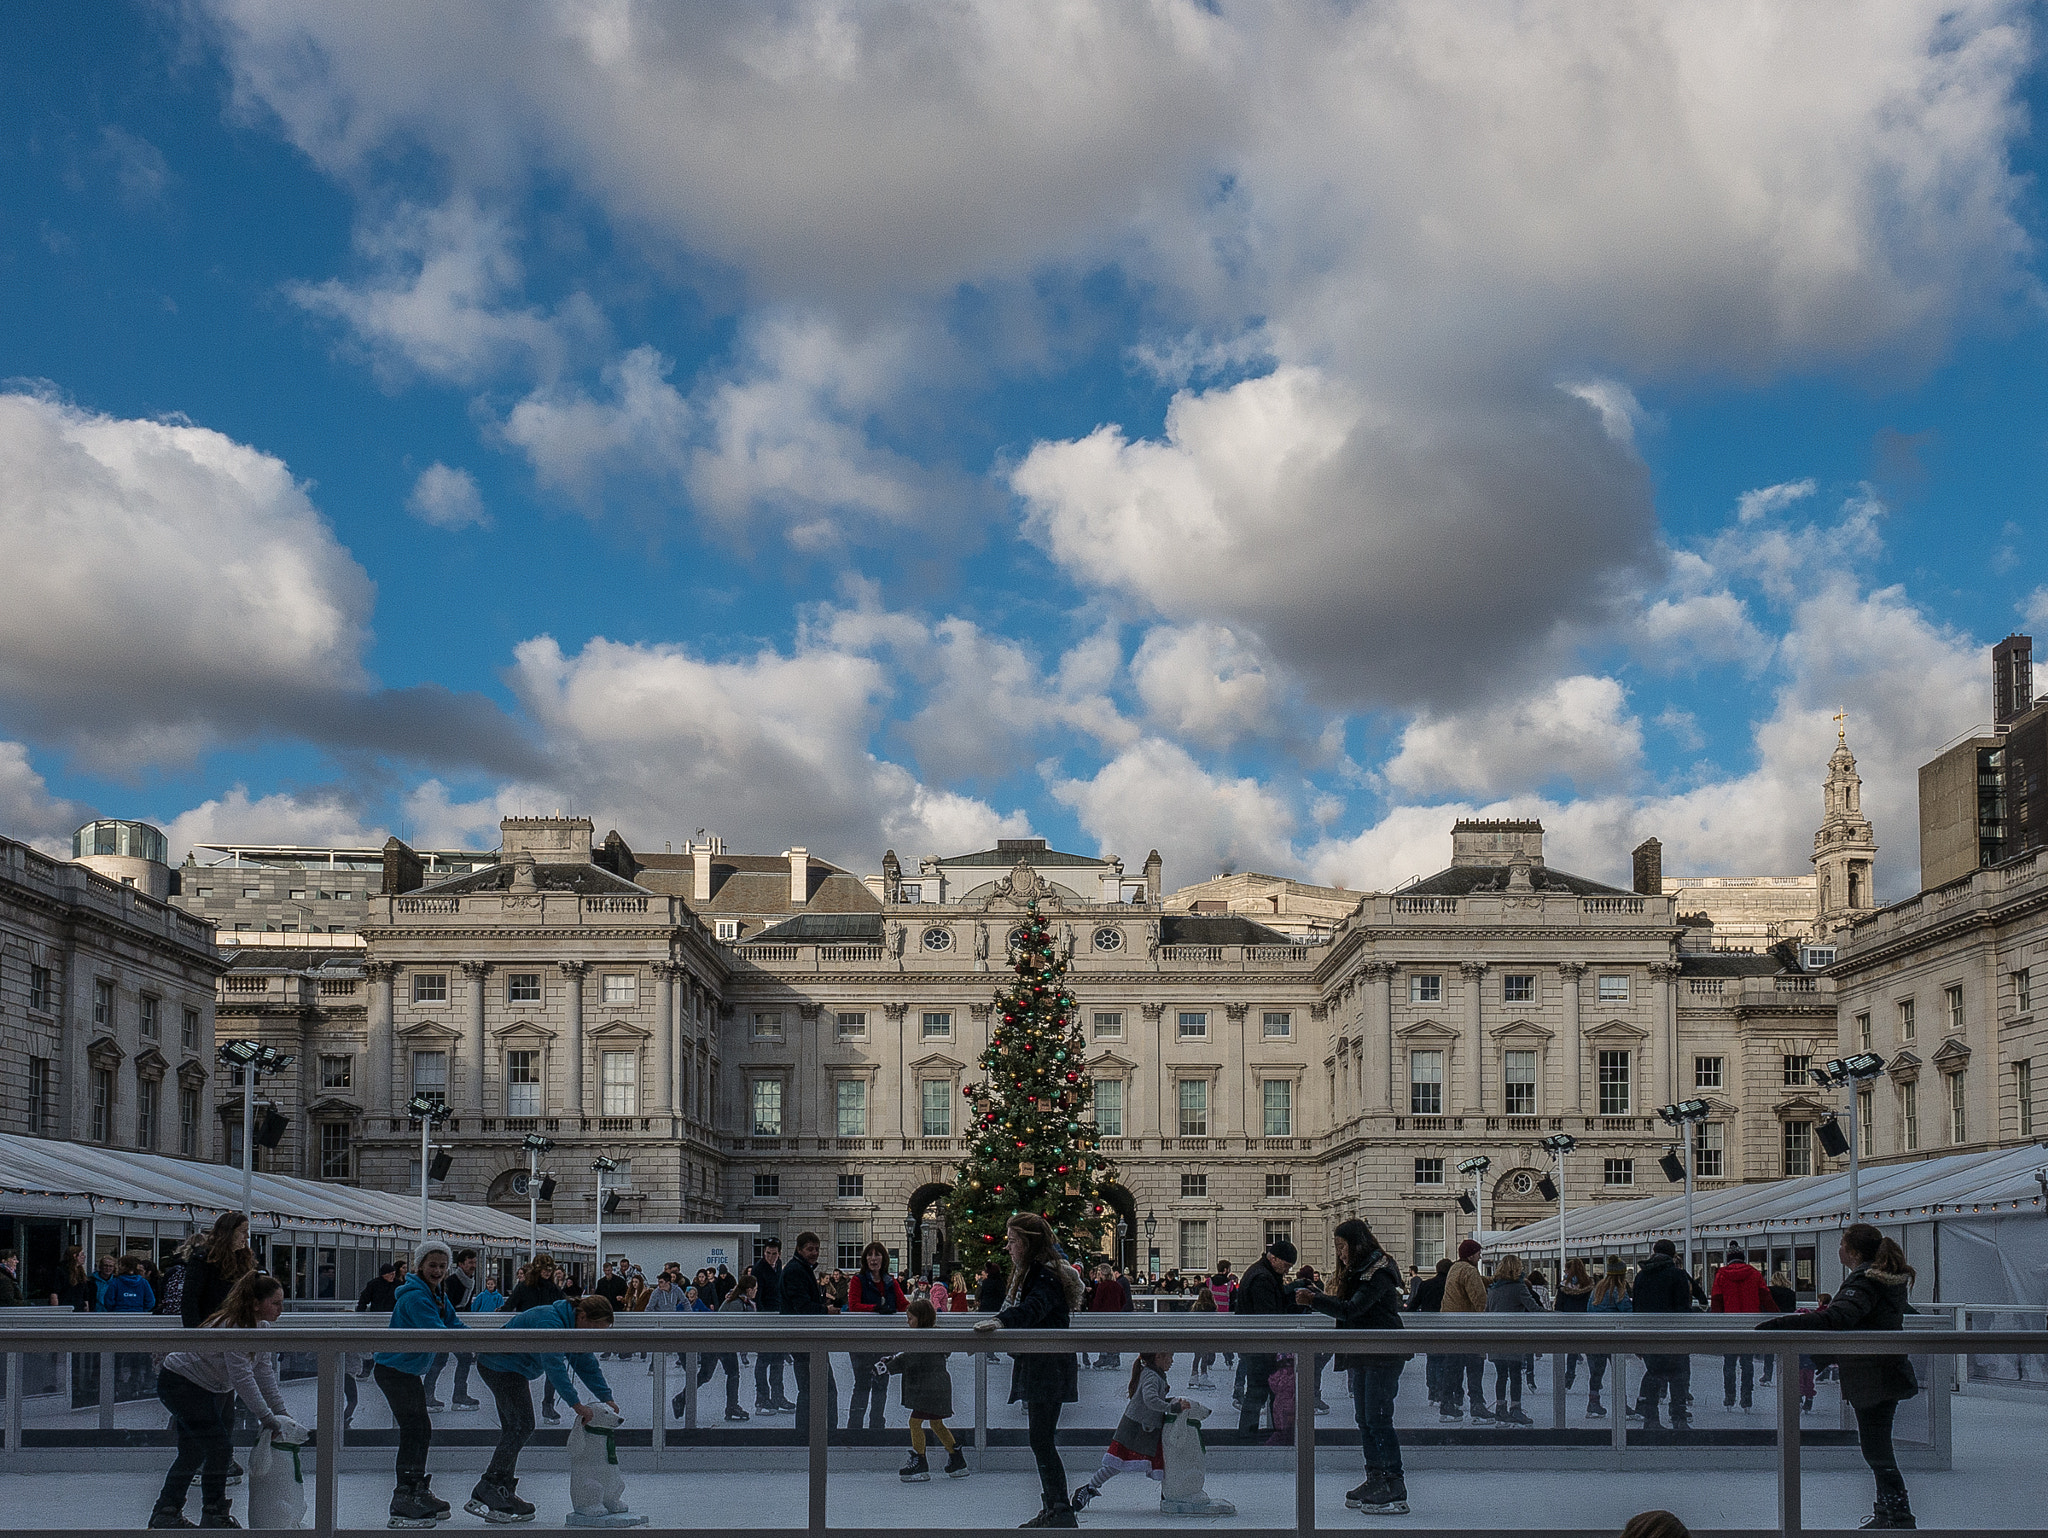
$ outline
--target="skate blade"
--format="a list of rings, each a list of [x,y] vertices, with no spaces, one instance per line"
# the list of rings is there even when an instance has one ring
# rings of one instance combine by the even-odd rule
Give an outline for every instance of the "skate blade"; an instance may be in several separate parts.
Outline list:
[[[963,1468],[964,1469],[952,1470],[947,1471],[947,1477],[954,1479],[962,1479],[970,1476],[972,1470]]]
[[[585,1514],[572,1511],[565,1519],[565,1525],[576,1527],[601,1528],[623,1528],[647,1525],[647,1516],[623,1513]]]
[[[526,1517],[514,1512],[495,1510],[479,1500],[470,1500],[464,1503],[463,1509],[470,1514],[474,1515],[493,1525],[510,1525],[523,1521],[531,1521],[533,1517]]]
[[[389,1529],[432,1529],[438,1525],[438,1518],[404,1518],[393,1516],[388,1518],[387,1525]]]
[[[1360,1508],[1364,1513],[1372,1515],[1403,1515],[1409,1513],[1410,1507],[1406,1501],[1367,1505]]]
[[[899,1476],[900,1482],[907,1484],[912,1483],[930,1482],[931,1476],[929,1472],[920,1474],[904,1475]]]

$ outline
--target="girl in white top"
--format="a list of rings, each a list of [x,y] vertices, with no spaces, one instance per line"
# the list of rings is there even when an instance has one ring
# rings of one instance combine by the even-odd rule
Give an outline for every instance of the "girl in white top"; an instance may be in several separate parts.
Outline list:
[[[311,1435],[292,1419],[280,1388],[274,1353],[205,1348],[195,1340],[193,1348],[167,1354],[159,1374],[158,1396],[175,1421],[178,1451],[147,1525],[155,1530],[195,1527],[183,1514],[183,1505],[195,1472],[201,1480],[203,1528],[236,1528],[226,1490],[232,1458],[231,1431],[234,1401],[239,1400],[278,1441],[304,1443]],[[238,1281],[218,1311],[203,1322],[203,1328],[259,1328],[277,1320],[283,1308],[283,1287],[274,1277],[252,1272]]]

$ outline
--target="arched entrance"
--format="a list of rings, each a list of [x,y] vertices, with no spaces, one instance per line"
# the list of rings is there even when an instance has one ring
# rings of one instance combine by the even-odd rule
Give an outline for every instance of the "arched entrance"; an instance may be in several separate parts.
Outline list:
[[[957,1252],[953,1244],[946,1202],[952,1190],[951,1184],[933,1182],[920,1187],[911,1195],[906,1212],[906,1233],[910,1238],[910,1247],[905,1255],[904,1270],[906,1274],[923,1273],[929,1262],[948,1274],[957,1262]],[[910,1235],[909,1224],[916,1224],[914,1236]]]
[[[1120,1184],[1106,1183],[1097,1188],[1105,1208],[1102,1241],[1104,1253],[1112,1253],[1127,1277],[1141,1274],[1140,1247],[1142,1239],[1134,1196]],[[1122,1223],[1121,1233],[1118,1229],[1119,1218]]]

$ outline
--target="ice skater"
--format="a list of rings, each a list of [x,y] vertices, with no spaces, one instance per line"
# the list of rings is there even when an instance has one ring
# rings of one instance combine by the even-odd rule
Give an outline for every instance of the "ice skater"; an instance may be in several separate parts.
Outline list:
[[[885,1359],[885,1371],[902,1376],[901,1400],[909,1414],[912,1456],[898,1474],[903,1483],[929,1482],[930,1471],[926,1457],[926,1427],[949,1453],[943,1472],[954,1479],[969,1475],[966,1457],[946,1423],[952,1413],[952,1385],[945,1351],[905,1350]],[[912,1299],[905,1312],[909,1327],[926,1331],[936,1326],[937,1310],[929,1298]]]
[[[1096,1472],[1074,1491],[1070,1501],[1076,1513],[1087,1506],[1110,1480],[1123,1471],[1143,1470],[1151,1480],[1165,1480],[1164,1427],[1168,1414],[1188,1414],[1196,1408],[1190,1400],[1173,1397],[1166,1374],[1174,1361],[1171,1353],[1140,1354],[1131,1371],[1129,1401]],[[1176,1515],[1234,1515],[1233,1505],[1204,1496],[1196,1502],[1174,1502]]]

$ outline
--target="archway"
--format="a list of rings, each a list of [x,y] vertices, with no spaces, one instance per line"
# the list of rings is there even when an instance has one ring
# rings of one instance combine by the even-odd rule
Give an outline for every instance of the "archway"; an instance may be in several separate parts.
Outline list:
[[[919,1187],[910,1197],[906,1212],[907,1222],[917,1224],[903,1267],[905,1275],[921,1273],[925,1269],[927,1256],[944,1272],[949,1272],[957,1262],[957,1252],[953,1244],[946,1204],[952,1189],[950,1184],[935,1182]]]
[[[1105,1209],[1102,1239],[1105,1252],[1112,1252],[1126,1276],[1140,1275],[1140,1246],[1142,1238],[1134,1196],[1125,1187],[1115,1183],[1106,1183],[1097,1188]],[[1123,1225],[1121,1234],[1116,1230],[1119,1217]]]

